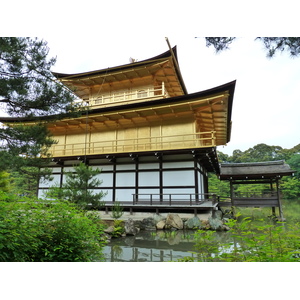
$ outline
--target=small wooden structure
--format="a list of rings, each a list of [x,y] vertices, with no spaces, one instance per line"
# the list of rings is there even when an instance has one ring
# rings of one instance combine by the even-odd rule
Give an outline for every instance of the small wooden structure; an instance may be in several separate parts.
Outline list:
[[[279,181],[282,176],[291,176],[295,171],[291,170],[288,164],[287,164],[283,160],[279,161],[256,162],[252,163],[223,163],[220,167],[220,180],[228,180],[230,183],[230,202],[220,201],[218,206],[221,207],[227,206],[236,207],[272,207],[273,216],[275,213],[275,208],[278,207],[280,219],[283,219],[283,212],[280,198]],[[243,194],[239,193],[235,193],[234,186],[238,184],[270,184],[270,190],[264,193],[256,194],[258,193],[249,193]]]

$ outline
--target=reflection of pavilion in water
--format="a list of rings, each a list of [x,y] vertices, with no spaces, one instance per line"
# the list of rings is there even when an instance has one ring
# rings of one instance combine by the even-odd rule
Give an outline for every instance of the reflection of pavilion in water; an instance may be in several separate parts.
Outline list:
[[[194,245],[192,236],[182,231],[178,231],[174,232],[161,232],[159,236],[152,235],[151,232],[142,232],[136,236],[134,236],[112,240],[110,244],[105,247],[103,252],[107,261],[116,262],[163,262],[176,261],[181,258],[188,256],[194,257],[196,254],[192,253]]]

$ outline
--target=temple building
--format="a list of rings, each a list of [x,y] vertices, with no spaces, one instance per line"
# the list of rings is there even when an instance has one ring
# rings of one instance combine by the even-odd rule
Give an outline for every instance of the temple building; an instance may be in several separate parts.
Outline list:
[[[189,195],[187,199],[202,199],[208,191],[207,172],[220,173],[216,150],[216,146],[224,145],[230,141],[231,115],[235,81],[197,93],[188,94],[178,64],[176,46],[161,55],[145,60],[111,68],[78,74],[54,74],[63,84],[75,91],[76,95],[89,106],[89,111],[78,118],[61,120],[47,126],[58,143],[52,147],[54,183],[63,183],[63,171],[68,171],[79,161],[84,161],[88,164],[103,169],[100,177],[103,182],[99,189],[107,192],[105,202],[130,201],[136,197],[151,195],[156,199],[166,195],[184,194]],[[40,197],[49,186],[40,184],[39,195]]]
[[[48,124],[49,129],[57,143],[50,149],[53,159],[51,164],[54,180],[49,183],[40,183],[38,196],[42,198],[50,185],[63,183],[65,179],[64,172],[72,170],[74,165],[82,161],[93,167],[103,169],[99,177],[103,182],[97,189],[107,192],[104,201],[108,203],[145,200],[200,201],[208,197],[208,172],[221,173],[216,151],[217,146],[224,145],[230,141],[232,107],[235,85],[235,81],[203,91],[188,94],[179,67],[176,46],[160,55],[141,61],[133,61],[128,64],[100,70],[76,74],[67,74],[53,73],[55,77],[76,94],[89,109],[79,117],[65,119]]]

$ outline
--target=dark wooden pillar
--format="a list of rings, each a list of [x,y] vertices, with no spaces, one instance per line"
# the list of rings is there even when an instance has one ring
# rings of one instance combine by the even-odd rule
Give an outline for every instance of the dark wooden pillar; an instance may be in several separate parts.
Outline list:
[[[280,196],[279,181],[278,177],[277,179],[276,177],[276,187],[278,202],[279,213],[280,221],[284,221],[283,211],[282,208]]]
[[[199,180],[198,167],[197,159],[195,156],[194,161],[194,181],[195,191],[194,189],[195,195],[195,200],[198,201],[199,199],[199,183],[198,185]]]
[[[235,213],[234,200],[233,201],[234,195],[234,189],[232,179],[230,179],[230,191],[231,207],[233,217],[235,217]]]
[[[271,194],[273,195],[274,190],[273,185],[272,179],[270,180]],[[275,207],[272,207],[272,216],[276,217],[274,216],[276,216]]]

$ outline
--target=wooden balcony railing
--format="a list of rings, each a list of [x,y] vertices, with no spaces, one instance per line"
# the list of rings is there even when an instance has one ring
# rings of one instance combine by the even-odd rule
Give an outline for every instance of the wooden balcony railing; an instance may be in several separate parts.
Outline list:
[[[154,137],[150,137],[119,140],[110,140],[84,143],[62,144],[56,144],[49,150],[53,157],[98,154],[125,153],[130,152],[153,151],[169,150],[194,148],[211,147],[216,146],[215,141],[215,130],[210,132],[195,133],[193,134],[177,135]]]
[[[154,194],[133,194],[133,205],[147,205],[151,206],[155,205],[184,206],[190,206],[203,204],[204,202],[211,201],[213,205],[217,203],[217,195],[210,193],[191,193],[187,194],[183,193],[161,194]]]
[[[93,107],[98,106],[103,106],[115,104],[123,104],[131,102],[142,101],[152,100],[152,99],[169,97],[168,93],[163,84],[161,86],[150,88],[143,88],[135,90],[131,92],[116,92],[109,94],[100,95],[87,101],[89,106]]]

